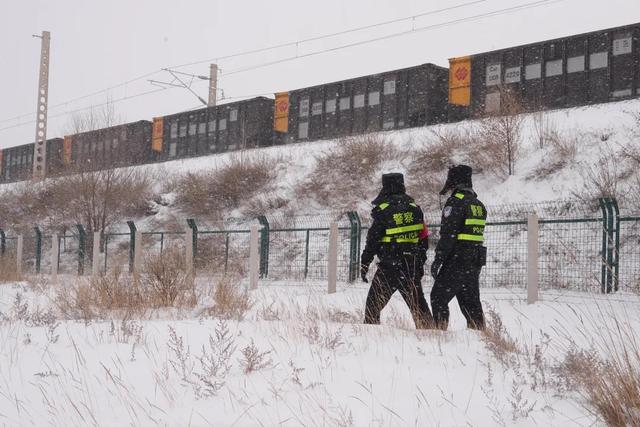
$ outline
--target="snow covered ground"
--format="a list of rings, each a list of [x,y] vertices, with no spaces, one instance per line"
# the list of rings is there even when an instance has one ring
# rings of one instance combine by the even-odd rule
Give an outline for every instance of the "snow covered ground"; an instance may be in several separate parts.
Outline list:
[[[140,425],[197,426],[410,426],[477,426],[500,425],[535,426],[601,425],[574,390],[568,389],[555,371],[572,342],[583,349],[597,342],[604,326],[613,326],[613,318],[630,331],[640,328],[640,297],[629,295],[606,296],[563,293],[544,293],[542,302],[527,306],[523,293],[497,289],[483,292],[485,311],[498,313],[518,347],[516,353],[493,351],[480,333],[467,330],[454,302],[449,332],[415,331],[401,299],[397,295],[383,313],[382,326],[361,325],[366,287],[342,285],[337,293],[327,296],[321,284],[271,283],[249,294],[254,304],[242,319],[223,320],[205,315],[205,302],[190,312],[155,312],[143,319],[77,321],[58,320],[50,287],[40,293],[26,283],[0,285],[0,421],[3,425],[104,426]]]

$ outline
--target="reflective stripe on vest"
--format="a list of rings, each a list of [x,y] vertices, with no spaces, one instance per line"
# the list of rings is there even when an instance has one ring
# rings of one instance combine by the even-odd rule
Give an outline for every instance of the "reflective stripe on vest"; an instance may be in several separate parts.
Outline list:
[[[389,203],[385,202],[382,203],[378,206],[380,210],[382,210],[386,209],[389,205]]]
[[[393,228],[387,229],[386,230],[385,234],[388,235],[392,235],[397,234],[414,231],[420,231],[424,229],[424,224],[415,224],[417,225],[412,225]]]
[[[386,237],[382,237],[381,242],[385,243],[389,243],[393,242],[398,243],[418,243],[420,239],[416,238],[395,238],[391,236],[384,236]]]
[[[466,219],[465,221],[465,225],[474,225],[485,226],[486,224],[486,220],[482,219]]]
[[[455,197],[459,199],[463,199],[465,197],[464,194],[460,193],[455,193],[454,196]]]
[[[458,234],[457,239],[459,240],[477,242],[483,242],[484,239],[482,235],[464,234]]]

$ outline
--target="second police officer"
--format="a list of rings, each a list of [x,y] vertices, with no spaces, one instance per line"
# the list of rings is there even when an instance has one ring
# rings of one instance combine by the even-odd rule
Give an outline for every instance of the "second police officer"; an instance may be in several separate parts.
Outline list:
[[[472,168],[465,165],[458,165],[449,169],[447,180],[440,194],[450,193],[442,213],[440,236],[435,252],[435,258],[432,264],[431,273],[435,280],[431,293],[431,306],[436,326],[441,329],[447,329],[449,318],[449,302],[456,297],[462,313],[466,319],[468,328],[483,329],[485,325],[484,315],[479,292],[479,278],[482,267],[486,264],[486,249],[483,244],[487,213],[484,205],[478,198],[472,187]]]

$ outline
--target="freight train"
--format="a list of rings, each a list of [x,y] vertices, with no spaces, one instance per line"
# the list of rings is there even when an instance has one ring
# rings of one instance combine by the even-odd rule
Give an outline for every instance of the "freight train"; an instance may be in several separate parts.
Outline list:
[[[47,140],[47,175],[52,176],[80,169],[97,169],[151,163],[249,148],[341,137],[377,131],[408,128],[462,120],[501,113],[504,93],[515,95],[526,111],[572,107],[632,98],[640,95],[640,23],[468,56],[451,58],[448,68],[428,64],[275,94],[275,100],[262,97],[200,109],[68,136]],[[34,143],[0,150],[0,183],[29,179],[32,174]]]

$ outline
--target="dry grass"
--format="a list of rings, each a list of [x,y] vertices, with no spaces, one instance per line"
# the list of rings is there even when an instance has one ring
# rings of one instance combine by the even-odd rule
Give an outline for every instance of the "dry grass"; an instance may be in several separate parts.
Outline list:
[[[213,172],[188,173],[177,180],[177,194],[176,203],[190,213],[195,215],[215,218],[215,213],[221,210],[232,210],[238,208],[258,194],[265,192],[274,181],[276,177],[274,165],[277,161],[261,157],[254,157],[232,156],[228,162],[218,167]]]
[[[561,171],[566,167],[571,165],[574,161],[578,152],[578,148],[584,136],[577,132],[571,134],[563,135],[555,128],[548,127],[546,132],[545,141],[545,145],[548,151],[545,155],[541,162],[527,177],[527,179],[541,180],[546,179],[553,174]]]
[[[161,255],[147,258],[140,273],[140,280],[136,281],[118,267],[109,271],[106,275],[67,284],[58,289],[53,302],[65,318],[89,320],[96,318],[102,318],[117,314],[127,318],[144,316],[149,310],[168,307],[181,308],[193,308],[197,302],[195,286],[185,269],[184,257],[181,252],[169,249]]]
[[[430,206],[438,206],[438,193],[442,187],[446,178],[448,167],[460,163],[470,164],[477,168],[473,161],[473,147],[478,146],[479,142],[473,132],[466,130],[459,130],[447,128],[446,130],[438,130],[432,131],[432,137],[411,154],[412,161],[408,168],[407,192],[414,197],[423,207]]]
[[[521,351],[516,340],[510,335],[503,323],[500,315],[492,307],[488,307],[486,311],[486,327],[482,331],[482,338],[486,346],[497,360],[501,362],[505,366],[511,365],[513,361],[513,356],[519,354]]]
[[[170,248],[157,255],[147,257],[143,266],[143,271],[140,277],[140,284],[145,294],[147,305],[153,308],[168,307],[193,307],[196,303],[195,285],[186,268],[186,261],[184,252],[177,248]]]
[[[380,169],[384,162],[397,160],[402,157],[402,153],[384,136],[377,134],[370,134],[361,136],[344,138],[337,141],[333,147],[316,158],[317,163],[314,169],[308,176],[307,180],[296,188],[296,196],[300,199],[310,199],[322,204],[328,204],[337,209],[353,208],[354,200],[360,200],[364,191],[379,184],[379,177],[375,176]]]
[[[207,310],[208,315],[225,319],[233,319],[240,320],[244,318],[246,314],[253,306],[253,301],[247,289],[240,285],[239,278],[234,275],[225,275],[218,281],[213,294],[213,301],[214,305]]]
[[[558,368],[559,373],[565,380],[569,389],[577,390],[584,400],[584,408],[611,426],[640,426],[640,349],[636,337],[636,332],[627,324],[622,324],[616,318],[615,323],[598,338],[599,342],[596,347],[588,350],[582,350],[573,345],[569,348],[564,359],[560,364]]]
[[[18,274],[16,261],[15,257],[6,255],[1,257],[0,258],[0,282],[12,282],[21,280],[20,274]]]

